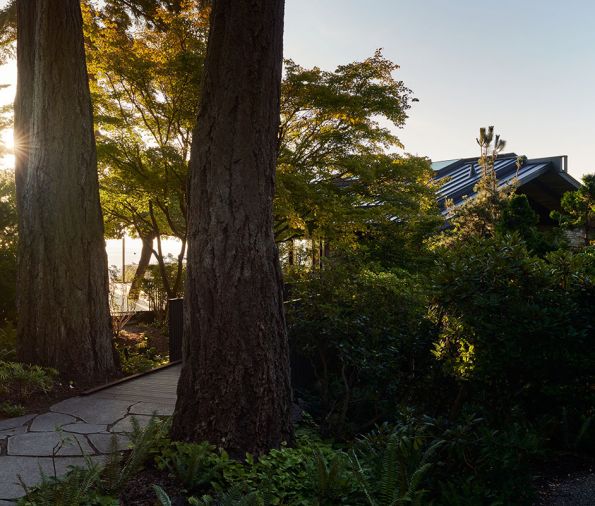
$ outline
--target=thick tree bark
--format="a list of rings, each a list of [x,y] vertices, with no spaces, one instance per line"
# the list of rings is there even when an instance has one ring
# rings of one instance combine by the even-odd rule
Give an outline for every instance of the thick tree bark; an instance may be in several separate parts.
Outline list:
[[[206,63],[202,103],[193,143],[190,166],[189,245],[185,309],[184,363],[178,388],[178,400],[174,416],[172,434],[175,439],[197,441],[206,440],[226,448],[232,456],[243,458],[246,451],[256,455],[292,439],[290,415],[291,396],[287,339],[283,309],[281,272],[273,232],[272,206],[273,202],[282,56],[283,0],[214,0]]]
[[[107,263],[99,198],[93,123],[84,52],[81,14],[79,0],[17,0],[18,32],[17,56],[18,80],[15,104],[15,137],[17,145],[16,178],[19,222],[18,323],[18,355],[21,360],[57,368],[70,377],[90,381],[106,378],[115,372],[111,325],[109,316]]]

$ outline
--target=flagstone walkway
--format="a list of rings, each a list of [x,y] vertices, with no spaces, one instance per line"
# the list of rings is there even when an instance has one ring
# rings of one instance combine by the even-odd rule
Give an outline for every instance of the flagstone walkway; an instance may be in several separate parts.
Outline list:
[[[100,461],[110,450],[114,434],[120,450],[128,447],[127,433],[131,432],[133,416],[143,426],[147,424],[153,413],[166,417],[172,414],[176,399],[176,388],[181,366],[175,365],[107,388],[88,395],[70,398],[53,405],[47,413],[26,416],[0,421],[0,506],[14,505],[13,501],[25,494],[20,479],[28,486],[38,483],[43,472],[46,476],[63,475],[69,466],[84,465],[85,455]]]

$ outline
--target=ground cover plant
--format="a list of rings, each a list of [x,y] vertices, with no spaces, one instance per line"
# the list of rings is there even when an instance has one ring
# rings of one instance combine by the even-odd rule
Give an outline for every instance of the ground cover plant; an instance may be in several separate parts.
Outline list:
[[[53,390],[58,374],[56,370],[49,368],[9,361],[0,360],[0,399],[4,399],[0,403],[0,416],[9,417],[7,418],[24,415],[27,411],[24,405],[41,396],[49,393]]]
[[[119,333],[118,337],[115,340],[115,348],[119,355],[121,369],[123,374],[127,376],[148,371],[169,363],[169,354],[167,332],[163,324],[158,322],[148,323],[137,323],[133,321],[127,324]]]
[[[397,414],[395,423],[382,425],[348,443],[338,444],[321,438],[312,422],[299,426],[295,446],[273,450],[259,457],[247,455],[242,462],[233,459],[223,450],[207,443],[175,443],[166,438],[168,423],[154,419],[144,430],[136,426],[132,435],[132,449],[121,454],[114,453],[103,468],[88,461],[86,469],[75,468],[63,478],[46,477],[43,483],[28,492],[28,496],[19,505],[71,505],[143,504],[187,504],[210,505],[264,504],[297,506],[342,504],[353,505],[439,504],[444,505],[471,504],[524,504],[532,495],[527,487],[526,464],[539,454],[539,443],[521,427],[516,426],[502,432],[489,429],[483,420],[471,416],[455,424],[447,420],[415,415],[410,411]]]

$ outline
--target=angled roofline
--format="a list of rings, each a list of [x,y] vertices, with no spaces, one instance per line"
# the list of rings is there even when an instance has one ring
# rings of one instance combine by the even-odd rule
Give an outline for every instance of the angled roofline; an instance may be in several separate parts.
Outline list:
[[[549,173],[555,174],[568,189],[579,189],[582,184],[568,173],[568,155],[562,155],[528,159],[512,152],[499,155],[495,163],[496,173],[499,186],[505,186],[515,179],[521,187],[542,176]],[[441,183],[441,187],[437,190],[438,199],[441,206],[449,199],[453,200],[455,205],[460,205],[466,198],[473,198],[475,194],[473,189],[479,177],[479,157],[470,157],[459,159],[433,162],[435,179]],[[520,165],[516,163],[517,159],[523,161]]]

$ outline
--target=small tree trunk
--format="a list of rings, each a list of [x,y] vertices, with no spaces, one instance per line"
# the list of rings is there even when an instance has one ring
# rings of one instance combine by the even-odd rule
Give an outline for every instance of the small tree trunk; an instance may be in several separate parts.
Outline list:
[[[79,0],[17,0],[18,32],[17,58],[18,70],[17,96],[15,102],[15,136],[17,143],[16,178],[19,225],[18,313],[18,353],[20,360],[57,368],[69,377],[89,381],[105,379],[115,372],[108,298],[108,273],[99,196],[92,114],[83,43],[82,21]]]
[[[176,275],[174,283],[172,290],[174,293],[174,297],[177,297],[183,287],[182,285],[184,270],[184,259],[186,252],[187,239],[185,237],[181,239],[182,243],[179,254],[177,258]]]
[[[131,283],[128,299],[129,306],[135,306],[139,299],[143,281],[153,253],[153,242],[155,238],[155,234],[151,234],[147,236],[141,237],[142,243],[141,255]]]
[[[288,347],[283,308],[281,271],[273,233],[272,207],[274,186],[282,56],[283,0],[214,0],[201,108],[193,141],[190,165],[189,246],[185,309],[184,363],[178,388],[178,399],[174,415],[172,435],[177,440],[206,441],[225,447],[232,456],[243,458],[247,452],[257,455],[292,439]]]

